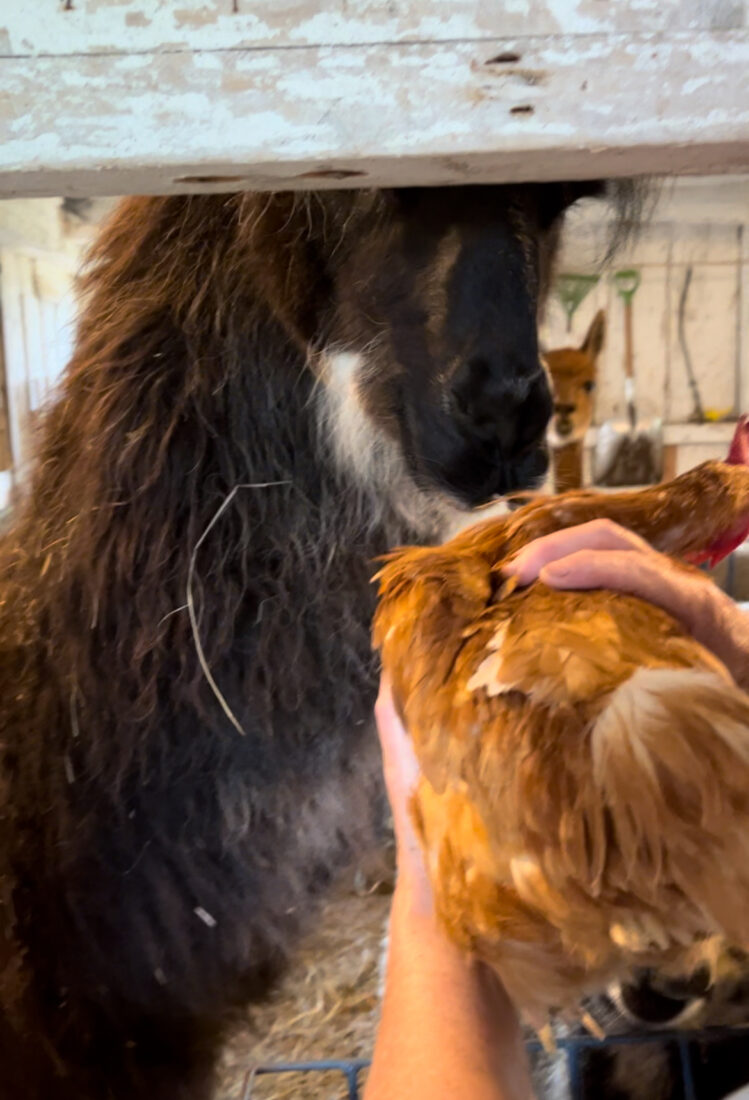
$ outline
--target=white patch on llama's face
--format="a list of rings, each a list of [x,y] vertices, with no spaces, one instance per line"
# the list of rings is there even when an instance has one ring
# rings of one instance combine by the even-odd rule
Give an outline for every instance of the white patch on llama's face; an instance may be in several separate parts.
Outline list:
[[[374,483],[378,482],[386,464],[391,477],[401,478],[403,461],[396,444],[388,438],[365,411],[359,389],[365,368],[364,355],[349,351],[323,352],[323,381],[327,398],[326,419],[335,456],[340,466],[355,475],[361,484],[374,487]]]
[[[450,529],[452,520],[462,513],[458,506],[441,493],[419,487],[410,474],[399,443],[385,432],[367,411],[361,397],[360,387],[368,369],[366,356],[359,352],[330,348],[320,353],[318,372],[321,381],[318,407],[322,442],[328,446],[339,469],[353,477],[362,491],[380,501],[384,498],[411,527],[429,537],[443,537]]]

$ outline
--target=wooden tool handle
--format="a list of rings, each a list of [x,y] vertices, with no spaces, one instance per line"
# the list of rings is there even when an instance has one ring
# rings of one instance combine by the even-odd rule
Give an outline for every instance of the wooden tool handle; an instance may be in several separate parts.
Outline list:
[[[625,370],[625,378],[632,380],[634,376],[633,353],[633,311],[631,298],[624,301],[625,341],[625,360],[624,364]]]
[[[633,312],[631,296],[625,299],[625,375],[624,386],[627,414],[631,431],[635,431],[637,419],[635,399],[634,365],[633,360]]]

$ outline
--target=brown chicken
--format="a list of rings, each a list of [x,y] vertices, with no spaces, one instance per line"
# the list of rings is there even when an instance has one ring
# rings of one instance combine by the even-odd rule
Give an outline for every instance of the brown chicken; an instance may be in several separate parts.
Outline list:
[[[577,1016],[584,997],[647,966],[674,977],[687,976],[714,955],[716,943],[749,948],[749,698],[735,684],[725,667],[666,613],[636,598],[607,591],[555,591],[538,582],[513,591],[501,568],[522,546],[541,535],[605,515],[681,560],[715,562],[749,534],[749,447],[749,425],[741,421],[727,463],[707,462],[669,483],[640,491],[609,494],[578,492],[536,500],[511,514],[473,527],[439,548],[408,548],[391,553],[379,575],[381,597],[373,635],[423,772],[411,805],[434,887],[439,916],[455,941],[494,967],[529,1022],[541,1030],[554,1010]]]

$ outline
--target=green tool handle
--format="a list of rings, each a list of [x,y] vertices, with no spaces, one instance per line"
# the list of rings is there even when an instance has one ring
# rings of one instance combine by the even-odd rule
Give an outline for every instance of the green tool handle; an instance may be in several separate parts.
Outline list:
[[[626,301],[631,301],[641,282],[641,276],[639,271],[635,269],[629,269],[616,272],[614,278],[617,291],[622,298]]]

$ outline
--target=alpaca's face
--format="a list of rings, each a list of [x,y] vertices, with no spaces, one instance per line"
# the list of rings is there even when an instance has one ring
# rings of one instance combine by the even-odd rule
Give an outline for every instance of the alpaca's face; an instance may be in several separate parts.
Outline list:
[[[338,219],[342,244],[331,256],[329,269],[334,306],[323,331],[322,378],[338,398],[338,431],[352,436],[342,442],[361,466],[358,452],[372,427],[397,446],[408,471],[420,486],[443,492],[462,505],[475,506],[511,490],[533,485],[546,471],[545,429],[553,408],[547,378],[539,359],[536,318],[546,291],[564,208],[596,185],[536,185],[417,189],[361,194],[353,198],[330,200],[328,233],[334,236]]]
[[[548,434],[549,444],[556,449],[583,439],[592,422],[598,361],[605,337],[605,314],[599,310],[594,319],[580,348],[560,348],[547,352],[544,357],[551,379],[554,403],[554,414]]]
[[[576,349],[561,349],[548,353],[545,357],[552,382],[554,402],[554,414],[549,433],[549,442],[554,447],[561,447],[583,439],[592,422],[596,373],[596,363]]]

